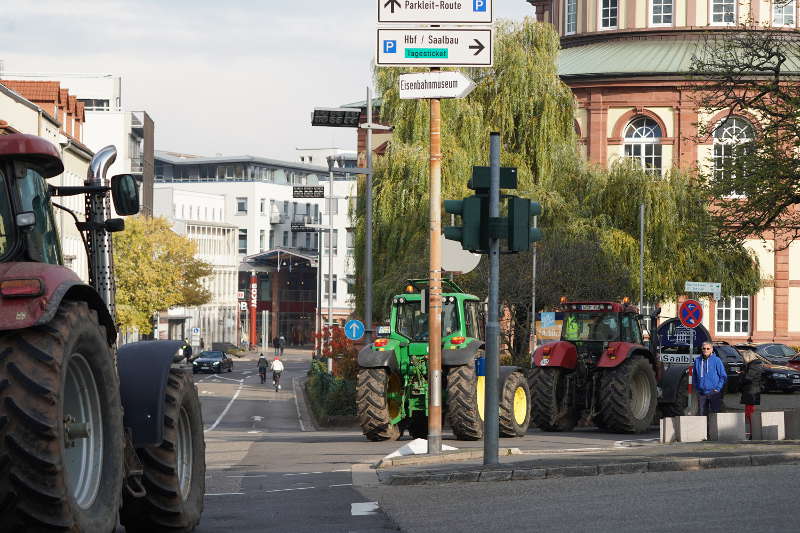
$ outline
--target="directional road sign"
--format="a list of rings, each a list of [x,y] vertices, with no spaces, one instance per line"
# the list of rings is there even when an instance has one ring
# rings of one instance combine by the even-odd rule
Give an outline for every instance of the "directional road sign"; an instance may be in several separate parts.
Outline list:
[[[493,23],[492,0],[378,0],[378,23],[460,23],[464,24]]]
[[[358,320],[353,319],[346,322],[344,327],[347,338],[353,340],[358,340],[362,338],[364,334],[365,330],[364,324]]]
[[[693,292],[712,293],[715,299],[719,300],[721,293],[721,283],[711,282],[698,282],[686,281],[684,290],[687,292]]]
[[[694,300],[686,300],[681,305],[679,311],[679,319],[684,326],[690,328],[694,328],[702,323],[703,315],[703,309],[700,303]]]
[[[475,85],[471,79],[460,72],[452,71],[437,71],[433,72],[400,75],[398,84],[399,88],[399,98],[404,99],[452,98],[464,98],[474,89]]]
[[[293,186],[293,198],[324,198],[324,186]]]
[[[377,28],[377,65],[382,66],[491,66],[493,61],[492,29],[456,28]]]

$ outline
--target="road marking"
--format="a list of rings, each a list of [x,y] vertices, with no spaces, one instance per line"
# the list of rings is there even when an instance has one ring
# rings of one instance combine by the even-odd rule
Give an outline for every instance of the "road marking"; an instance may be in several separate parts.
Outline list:
[[[258,475],[233,475],[225,476],[228,478],[260,478],[267,477],[269,476],[265,474],[262,474]]]
[[[263,491],[267,493],[281,492],[290,491],[303,490],[307,490],[317,488],[315,487],[299,487],[295,488],[279,489],[267,490]]]
[[[233,403],[238,397],[242,389],[243,381],[239,381],[239,386],[234,395],[228,403],[223,411],[216,420],[212,426],[203,432],[206,433],[213,431],[221,421],[224,416],[226,415]]]
[[[323,472],[303,472],[301,473],[287,473],[282,475],[285,476],[295,476],[304,475],[319,474],[323,474]]]
[[[331,472],[349,472],[352,470],[348,468],[349,469],[340,469],[334,470]]]
[[[359,516],[372,515],[377,514],[380,508],[379,507],[378,502],[363,502],[359,503],[351,503],[351,515],[355,516]]]
[[[214,378],[220,380],[218,379],[230,381],[238,383],[242,383],[244,379],[237,379],[219,376],[215,376]]]
[[[348,486],[352,486],[352,483],[347,483],[343,484],[337,484],[329,485],[329,487],[335,487]]]
[[[237,492],[233,493],[206,493],[205,496],[218,496],[237,495],[244,495],[245,493],[240,492]]]
[[[260,434],[263,432],[261,431],[256,430],[252,430],[247,432],[249,433],[247,434]]]
[[[301,431],[306,431],[304,426],[300,412],[298,401],[297,384],[297,379],[293,377],[294,400],[295,405],[298,419]]]

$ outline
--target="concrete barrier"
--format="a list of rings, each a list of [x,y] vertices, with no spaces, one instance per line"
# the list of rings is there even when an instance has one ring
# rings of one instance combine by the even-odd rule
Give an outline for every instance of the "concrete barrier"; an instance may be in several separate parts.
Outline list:
[[[660,420],[660,443],[665,444],[676,442],[678,437],[676,426],[676,417],[665,417]]]
[[[785,418],[786,440],[800,440],[800,410],[795,409],[785,412]]]
[[[786,440],[786,418],[783,411],[776,412],[757,412],[753,414],[751,428],[752,440]]]
[[[712,413],[708,418],[708,432],[709,440],[714,441],[736,442],[745,440],[745,422],[744,413],[740,412],[736,413]]]
[[[678,442],[701,442],[708,439],[708,422],[706,416],[680,416],[675,418],[677,419],[676,426],[676,430],[678,438]]]

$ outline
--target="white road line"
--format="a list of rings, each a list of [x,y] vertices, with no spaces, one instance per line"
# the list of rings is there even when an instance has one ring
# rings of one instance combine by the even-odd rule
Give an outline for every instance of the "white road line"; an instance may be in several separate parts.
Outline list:
[[[335,487],[348,486],[352,486],[352,483],[347,483],[343,484],[337,484],[329,485],[329,487]]]
[[[293,476],[306,475],[317,474],[321,474],[324,472],[303,472],[301,473],[287,473],[282,475],[285,476]]]
[[[245,493],[240,492],[237,492],[233,493],[206,493],[205,496],[218,496],[237,495],[244,495]]]
[[[377,514],[379,509],[378,502],[363,502],[359,503],[351,503],[351,515],[356,516],[360,516]]]
[[[305,490],[314,489],[317,487],[299,487],[297,488],[278,489],[268,490],[263,491],[267,493],[282,492],[288,491]]]
[[[352,470],[348,468],[349,469],[340,469],[334,470],[331,472],[349,472]]]
[[[242,383],[243,381],[243,379],[237,379],[219,376],[215,376],[215,379],[219,379],[236,382],[237,383]]]
[[[295,405],[298,419],[301,431],[306,431],[301,417],[298,401],[297,384],[297,378],[293,378],[294,400]]]
[[[239,386],[234,395],[228,403],[223,411],[216,420],[213,425],[203,432],[206,433],[213,431],[221,421],[224,416],[226,415],[233,403],[238,397],[242,389],[243,381],[239,381]]]
[[[268,477],[268,475],[264,474],[260,474],[262,475],[232,475],[226,476],[224,477],[231,478],[261,478]]]

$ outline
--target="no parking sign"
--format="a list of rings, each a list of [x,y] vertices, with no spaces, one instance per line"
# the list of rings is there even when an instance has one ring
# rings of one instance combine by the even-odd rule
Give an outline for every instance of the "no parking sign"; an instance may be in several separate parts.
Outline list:
[[[684,326],[690,328],[694,328],[702,323],[703,315],[703,309],[701,304],[695,300],[686,300],[681,305],[679,309],[679,319]]]

